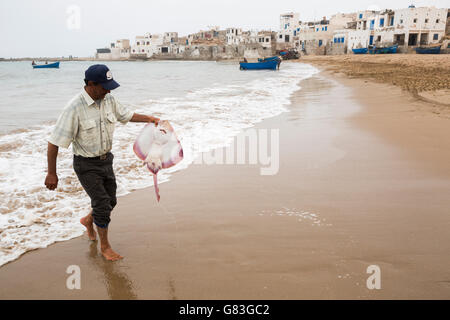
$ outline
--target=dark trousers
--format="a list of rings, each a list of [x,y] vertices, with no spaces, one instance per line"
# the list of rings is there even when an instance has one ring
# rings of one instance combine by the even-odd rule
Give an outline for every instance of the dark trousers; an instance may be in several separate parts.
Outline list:
[[[81,184],[91,200],[92,214],[95,223],[98,227],[107,228],[110,221],[110,215],[117,202],[116,195],[116,191],[117,187],[114,173],[112,165],[114,156],[109,152],[103,161],[100,157],[92,158],[87,158],[75,155],[74,154],[73,166],[76,173]]]

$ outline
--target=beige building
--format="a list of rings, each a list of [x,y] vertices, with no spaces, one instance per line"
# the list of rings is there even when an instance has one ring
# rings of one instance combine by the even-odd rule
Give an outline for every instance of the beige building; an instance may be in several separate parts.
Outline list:
[[[111,43],[111,57],[113,60],[128,59],[130,56],[131,50],[130,43],[129,39],[120,39],[115,41],[117,42]]]
[[[322,54],[326,53],[326,46],[333,42],[334,38],[334,34],[336,30],[341,30],[346,28],[348,24],[354,22],[357,14],[353,13],[347,14],[339,13],[334,15],[328,20],[324,17],[321,21],[304,23],[300,26],[299,31],[294,38],[294,46],[300,50],[308,54]]]
[[[97,49],[95,56],[96,59],[101,60],[121,60],[128,59],[130,56],[130,44],[128,39],[119,39],[112,43],[111,43],[109,48],[103,48]]]

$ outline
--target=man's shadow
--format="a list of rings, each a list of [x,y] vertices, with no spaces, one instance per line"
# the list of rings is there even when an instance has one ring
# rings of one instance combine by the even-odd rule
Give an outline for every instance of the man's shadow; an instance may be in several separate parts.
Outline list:
[[[93,241],[90,245],[89,255],[89,261],[97,268],[101,271],[105,278],[106,287],[109,297],[112,299],[126,300],[137,299],[137,295],[134,293],[134,287],[133,283],[124,272],[120,270],[119,264],[106,260],[98,251],[98,245],[97,241]]]

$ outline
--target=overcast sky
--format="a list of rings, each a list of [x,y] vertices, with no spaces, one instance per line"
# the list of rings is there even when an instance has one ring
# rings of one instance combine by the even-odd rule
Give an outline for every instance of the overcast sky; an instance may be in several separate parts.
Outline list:
[[[405,0],[278,0],[274,1],[264,0],[165,0],[161,1],[129,0],[48,0],[33,1],[29,0],[0,0],[0,57],[6,58],[13,57],[62,56],[93,56],[96,48],[104,47],[116,39],[127,38],[134,42],[134,36],[144,34],[145,32],[160,33],[167,31],[177,31],[182,36],[212,26],[224,28],[235,26],[245,29],[271,29],[277,31],[279,24],[279,14],[285,12],[300,12],[300,20],[313,20],[339,12],[347,13],[366,9],[370,6],[376,6],[380,8],[403,8],[414,2],[416,7],[423,6],[450,7],[450,0],[423,0],[419,1]],[[80,14],[80,26],[76,29],[76,15],[67,13],[68,8],[73,5],[78,6]],[[68,18],[71,23],[72,28],[67,27]]]

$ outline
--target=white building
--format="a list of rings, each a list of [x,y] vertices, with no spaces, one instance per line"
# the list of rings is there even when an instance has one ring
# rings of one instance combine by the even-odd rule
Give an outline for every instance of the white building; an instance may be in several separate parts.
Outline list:
[[[165,44],[176,43],[178,40],[178,32],[165,32],[163,36],[163,43]]]
[[[395,28],[394,37],[394,41],[401,45],[410,46],[425,45],[433,43],[438,43],[445,35],[448,9],[444,8],[426,7],[414,8],[410,8],[395,10],[395,15],[394,24]]]
[[[115,41],[117,42],[111,43],[111,58],[114,60],[124,59],[128,59],[130,56],[131,51],[130,42],[128,39],[120,39]]]
[[[227,28],[226,31],[226,44],[229,45],[239,45],[243,43],[244,42],[242,29],[240,28]]]
[[[264,48],[266,48],[268,49],[272,47],[272,32],[270,31],[261,31],[256,34],[257,42],[258,43]]]
[[[100,60],[111,60],[111,49],[109,48],[100,48],[96,50],[95,59]]]
[[[371,11],[358,12],[356,30],[349,31],[348,38],[348,49],[359,48],[364,48],[370,45],[388,45],[397,44],[404,48],[437,43],[445,36],[445,32],[448,9],[441,9],[433,7],[424,7],[416,8],[412,6],[408,8],[395,10],[385,10],[381,12]]]
[[[293,37],[296,36],[298,31],[300,30],[299,13],[289,12],[291,13],[280,14],[280,25],[279,32],[277,38],[278,43],[293,43]]]
[[[375,26],[379,26],[380,22],[380,11],[373,11],[368,10],[364,11],[357,12],[356,25],[356,30],[349,31],[347,40],[348,49],[361,48],[365,48],[369,45],[372,45],[374,41],[375,30]],[[389,23],[393,23],[391,19],[388,19]]]
[[[159,52],[158,47],[163,44],[164,39],[163,35],[146,33],[144,36],[136,36],[134,45],[131,48],[131,56],[139,57],[148,58],[152,57],[152,55]]]

